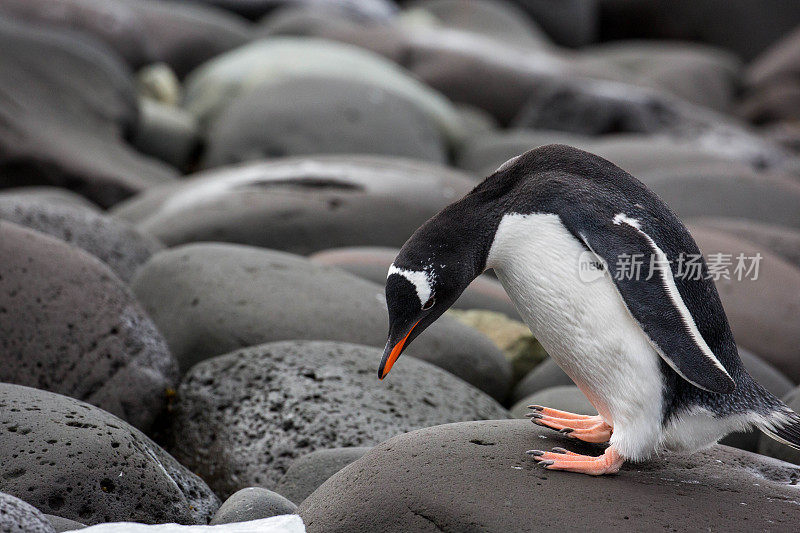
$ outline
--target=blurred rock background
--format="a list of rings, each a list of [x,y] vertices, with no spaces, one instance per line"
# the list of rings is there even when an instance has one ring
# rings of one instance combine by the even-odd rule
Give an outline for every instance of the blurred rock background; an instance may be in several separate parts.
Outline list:
[[[523,455],[535,442],[563,443],[565,438],[517,420],[530,402],[591,414],[593,408],[531,335],[491,271],[478,278],[445,317],[418,339],[386,382],[374,380],[387,321],[382,284],[396,251],[422,222],[461,196],[508,159],[543,144],[566,143],[606,157],[645,182],[682,217],[705,254],[760,255],[758,279],[721,278],[716,282],[746,368],[770,391],[800,410],[800,2],[786,0],[2,0],[0,15],[0,531],[64,531],[106,522],[223,524],[299,512],[310,531],[537,531],[564,528],[563,514],[586,509],[571,525],[641,530],[661,526],[720,530],[797,529],[798,452],[755,433],[734,433],[717,446],[688,458],[669,455],[603,480],[543,472]]]

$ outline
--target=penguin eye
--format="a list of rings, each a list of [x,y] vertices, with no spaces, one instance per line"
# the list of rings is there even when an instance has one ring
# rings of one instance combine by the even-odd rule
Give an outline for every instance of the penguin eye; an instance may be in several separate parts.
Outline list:
[[[422,306],[422,310],[428,310],[432,308],[435,304],[436,302],[434,297],[430,297],[426,303]]]

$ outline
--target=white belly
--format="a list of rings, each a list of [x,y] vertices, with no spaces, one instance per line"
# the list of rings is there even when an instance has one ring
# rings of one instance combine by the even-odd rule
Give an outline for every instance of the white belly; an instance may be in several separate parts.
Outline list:
[[[580,280],[579,262],[586,259],[585,248],[567,230],[555,214],[505,215],[501,222],[489,254],[487,266],[493,268],[527,325],[554,360],[573,380],[597,409],[606,422],[614,427],[611,443],[628,459],[643,459],[656,450],[661,439],[662,397],[663,382],[659,357],[642,330],[627,310],[611,279],[605,274],[590,282]]]

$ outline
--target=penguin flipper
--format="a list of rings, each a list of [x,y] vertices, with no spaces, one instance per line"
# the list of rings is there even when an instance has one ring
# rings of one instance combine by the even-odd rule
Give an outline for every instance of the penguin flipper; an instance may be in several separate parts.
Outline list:
[[[667,256],[650,236],[642,230],[637,220],[628,218],[620,214],[607,224],[592,231],[587,227],[570,228],[573,234],[577,234],[590,251],[600,258],[612,279],[628,310],[647,336],[656,350],[669,366],[684,379],[698,388],[717,393],[731,393],[737,385],[698,331],[695,320],[678,291]],[[619,258],[639,257],[642,261],[641,276],[626,276],[625,265]],[[712,283],[703,278],[697,283]],[[564,222],[569,229],[569,221]]]

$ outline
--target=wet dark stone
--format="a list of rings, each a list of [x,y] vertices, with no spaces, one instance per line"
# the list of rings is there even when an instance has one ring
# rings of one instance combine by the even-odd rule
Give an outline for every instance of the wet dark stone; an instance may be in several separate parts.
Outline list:
[[[0,490],[21,498],[45,512],[87,524],[122,521],[153,523],[175,522],[186,524],[206,524],[220,503],[203,481],[181,465],[142,433],[111,414],[81,401],[41,390],[10,384],[0,383],[0,470]]]
[[[57,392],[87,401],[125,419],[135,426],[146,430],[165,406],[167,390],[174,385],[178,377],[177,366],[163,338],[127,288],[101,261],[77,248],[54,238],[9,222],[0,221],[0,256],[4,259],[0,278],[0,380]]]

